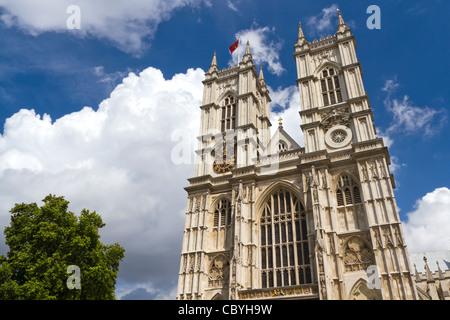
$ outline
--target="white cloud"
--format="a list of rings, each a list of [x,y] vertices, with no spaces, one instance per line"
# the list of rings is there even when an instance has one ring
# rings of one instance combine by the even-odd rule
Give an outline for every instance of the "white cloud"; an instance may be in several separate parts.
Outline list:
[[[301,118],[299,114],[300,108],[300,99],[297,86],[294,85],[286,88],[277,88],[277,90],[272,90],[269,86],[270,96],[272,101],[271,104],[271,111],[270,120],[272,124],[271,131],[271,135],[274,134],[278,126],[278,118],[282,118],[283,129],[300,145],[304,146],[304,138],[303,133],[300,127],[301,123]]]
[[[73,0],[42,0],[38,1],[20,0],[0,0],[0,7],[5,9],[0,19],[8,27],[16,26],[31,34],[36,35],[46,32],[67,32],[83,36],[87,35],[109,40],[122,50],[128,53],[139,54],[148,44],[148,40],[152,39],[160,23],[169,20],[173,11],[186,6],[199,6],[203,4],[210,6],[210,1],[206,0],[119,0],[109,1]],[[80,7],[81,13],[81,30],[67,30],[67,19],[72,15],[67,13],[67,8],[71,5],[76,5]]]
[[[279,58],[279,54],[283,42],[274,40],[275,28],[265,27],[254,28],[253,25],[250,29],[242,30],[236,33],[235,38],[240,39],[239,53],[237,49],[233,52],[231,64],[236,64],[238,54],[240,55],[240,59],[242,59],[246,46],[247,41],[249,41],[251,51],[254,62],[257,66],[264,64],[267,65],[269,72],[278,76],[282,74],[285,70],[282,65]]]
[[[394,139],[388,133],[381,129],[377,128],[376,127],[377,136],[383,139],[383,141],[384,145],[390,148],[394,143]]]
[[[193,140],[198,133],[204,73],[201,69],[190,69],[184,74],[178,74],[167,80],[158,69],[149,68],[138,74],[130,73],[100,105],[97,110],[88,107],[53,121],[49,115],[39,116],[32,110],[21,110],[6,120],[4,132],[0,137],[0,229],[9,224],[9,210],[17,203],[39,202],[48,194],[64,195],[70,203],[70,210],[78,214],[84,208],[97,211],[102,217],[107,226],[101,230],[102,241],[107,244],[118,242],[126,249],[126,256],[121,265],[118,282],[130,290],[133,286],[159,288],[153,293],[160,297],[168,297],[176,284],[181,246],[186,196],[183,186],[187,185],[186,179],[194,174],[194,165],[175,165],[170,152],[179,141],[172,141],[172,132],[182,130],[187,138]],[[5,254],[7,249],[1,237],[0,254]],[[127,292],[119,288],[117,292]]]
[[[335,30],[337,27],[336,19],[337,15],[337,11],[338,7],[337,4],[333,4],[329,7],[323,8],[320,13],[314,16],[309,17],[306,23],[309,29],[308,30],[309,32],[317,35],[327,31],[331,33],[331,30]]]
[[[391,155],[390,157],[391,163],[389,167],[391,173],[396,173],[403,167],[407,167],[407,164],[405,163],[401,163],[398,158],[399,157]],[[398,181],[396,181],[397,188],[400,185]]]
[[[237,13],[239,13],[239,11],[237,7],[235,6],[241,1],[237,1],[234,3],[233,1],[229,0],[226,1],[228,8],[229,8],[233,11]]]
[[[338,16],[337,11],[339,7],[337,4],[331,4],[330,6],[322,9],[321,12],[317,14],[306,19],[306,24],[307,28],[304,28],[304,31],[312,36],[321,36],[325,37],[327,34],[333,35],[337,31],[338,21]],[[347,20],[344,12],[343,17],[347,26],[351,29],[355,29],[356,25],[355,21],[351,20]]]
[[[408,246],[409,253],[416,253],[430,251],[450,250],[450,190],[446,187],[442,187],[434,190],[417,201],[415,211],[411,212],[407,214],[407,221],[402,223],[406,242]]]
[[[171,151],[179,144],[176,133],[183,133],[184,138],[191,141],[190,150],[192,163],[195,138],[198,134],[203,87],[204,71],[200,69],[190,69],[184,74],[178,74],[166,80],[160,70],[150,67],[138,74],[130,73],[96,109],[89,107],[54,120],[47,114],[39,115],[33,110],[22,109],[6,120],[3,133],[0,138],[0,230],[10,224],[9,210],[17,203],[39,202],[48,194],[63,195],[70,203],[70,210],[78,214],[84,208],[97,211],[102,217],[107,226],[101,230],[102,240],[106,244],[118,242],[126,249],[125,259],[121,264],[118,282],[117,297],[153,296],[162,299],[174,298],[177,280],[186,202],[186,194],[183,187],[194,173],[194,164],[176,165]],[[275,129],[279,115],[284,118],[283,125],[286,131],[300,143],[304,140],[301,136],[299,110],[300,104],[296,86],[271,91],[273,106],[277,105],[279,112],[271,114]],[[8,250],[1,237],[0,254],[5,254]],[[94,70],[100,76],[105,75],[102,67]]]
[[[437,110],[427,106],[423,107],[414,106],[407,95],[404,95],[401,100],[392,97],[392,96],[399,85],[395,80],[387,80],[382,90],[387,93],[384,103],[386,109],[393,115],[394,120],[389,129],[386,130],[387,135],[394,132],[403,132],[409,134],[422,133],[426,136],[431,136],[440,130],[446,119],[446,115],[445,111]]]

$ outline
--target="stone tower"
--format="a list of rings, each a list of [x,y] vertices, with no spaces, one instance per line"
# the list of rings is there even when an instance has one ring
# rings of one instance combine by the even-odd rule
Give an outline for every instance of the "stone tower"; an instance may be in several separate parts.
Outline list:
[[[215,53],[210,67],[205,76],[196,174],[186,189],[188,198],[178,286],[177,299],[416,299],[417,295],[394,194],[394,180],[389,171],[389,153],[381,138],[377,138],[368,97],[363,88],[361,67],[356,57],[354,37],[340,14],[336,35],[307,42],[300,25],[294,54],[301,105],[300,113],[305,148],[301,147],[284,131],[281,121],[274,135],[270,138],[269,97],[262,70],[257,74],[248,42],[242,61],[236,66],[219,71]]]

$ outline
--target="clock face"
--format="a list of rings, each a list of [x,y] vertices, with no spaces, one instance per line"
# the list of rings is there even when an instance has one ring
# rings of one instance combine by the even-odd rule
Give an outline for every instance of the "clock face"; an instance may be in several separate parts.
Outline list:
[[[345,147],[351,142],[352,138],[352,134],[351,130],[347,127],[343,125],[336,125],[331,128],[326,132],[325,137],[325,141],[328,146],[335,149]]]
[[[227,162],[227,157],[226,153],[223,153],[223,157],[221,158],[216,159],[213,164],[213,168],[216,173],[224,173],[228,172],[234,168],[235,164],[235,156],[233,155],[228,157],[229,162]]]

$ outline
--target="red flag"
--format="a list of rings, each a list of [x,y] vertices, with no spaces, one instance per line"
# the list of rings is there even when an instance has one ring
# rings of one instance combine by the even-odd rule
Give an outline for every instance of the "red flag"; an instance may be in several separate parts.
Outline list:
[[[231,54],[238,48],[239,42],[239,38],[235,43],[230,46],[229,49]]]

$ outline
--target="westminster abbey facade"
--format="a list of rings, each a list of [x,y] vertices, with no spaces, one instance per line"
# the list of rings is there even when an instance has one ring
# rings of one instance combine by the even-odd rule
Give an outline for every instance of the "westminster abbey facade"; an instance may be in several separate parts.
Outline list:
[[[393,190],[395,186],[393,177],[389,170],[390,160],[388,149],[376,135],[371,107],[363,85],[361,66],[357,59],[355,39],[340,13],[336,35],[307,42],[300,25],[294,54],[301,105],[299,111],[305,146],[301,147],[284,131],[281,121],[274,135],[270,135],[269,105],[271,101],[262,70],[256,70],[248,42],[240,64],[219,71],[215,54],[205,77],[200,132],[195,175],[186,189],[188,197],[178,285],[177,299],[326,299],[333,300],[356,299],[419,299]]]

